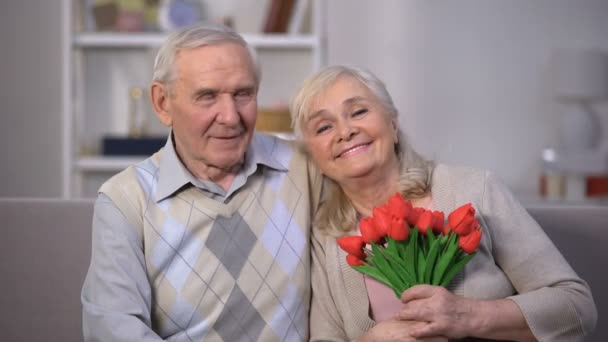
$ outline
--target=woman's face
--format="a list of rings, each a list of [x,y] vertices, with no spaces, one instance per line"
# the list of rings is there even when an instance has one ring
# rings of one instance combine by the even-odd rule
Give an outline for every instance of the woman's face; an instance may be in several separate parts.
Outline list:
[[[395,150],[395,145],[398,141],[397,132],[397,123],[391,119],[384,108],[373,94],[362,84],[351,76],[341,76],[326,91],[322,92],[311,102],[310,111],[302,127],[303,140],[306,147],[314,161],[324,174],[340,184],[352,180],[372,175],[381,177],[395,171],[398,166],[398,162]]]

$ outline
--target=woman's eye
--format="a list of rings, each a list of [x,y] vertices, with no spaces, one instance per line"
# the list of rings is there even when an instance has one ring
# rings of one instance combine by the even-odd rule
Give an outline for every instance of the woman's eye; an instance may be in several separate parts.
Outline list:
[[[364,108],[365,109],[360,109],[356,111],[351,115],[353,116],[358,116],[364,114],[368,112],[368,110]]]
[[[316,130],[316,134],[321,134],[331,128],[331,126],[329,125],[323,125],[319,127]]]

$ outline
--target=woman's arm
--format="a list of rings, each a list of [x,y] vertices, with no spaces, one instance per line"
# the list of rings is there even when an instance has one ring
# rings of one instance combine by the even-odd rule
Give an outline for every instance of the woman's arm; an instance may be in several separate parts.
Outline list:
[[[325,236],[313,229],[311,236],[311,279],[312,289],[310,319],[310,341],[345,341],[350,340],[344,330],[344,325],[340,314],[330,289],[330,279],[327,269],[326,255],[323,243]]]
[[[514,197],[508,189],[488,171],[485,178],[485,187],[481,205],[483,217],[491,231],[493,243],[493,254],[496,262],[507,276],[515,288],[518,294],[509,298],[518,306],[527,324],[538,340],[565,341],[580,341],[594,329],[597,319],[597,311],[589,287],[573,270],[543,230]]]
[[[589,288],[584,281],[579,278],[544,232],[521,205],[515,200],[510,191],[490,174],[484,173],[481,196],[467,195],[467,190],[460,189],[460,199],[478,201],[486,231],[484,239],[488,239],[491,253],[490,261],[497,264],[518,293],[508,298],[496,300],[476,300],[453,295],[444,288],[425,286],[410,289],[403,294],[405,305],[400,315],[401,319],[424,320],[431,323],[422,329],[411,332],[416,336],[431,336],[435,334],[443,334],[450,337],[472,336],[495,339],[524,340],[579,341],[592,331],[596,323],[597,313]]]
[[[461,338],[471,336],[496,340],[535,341],[536,339],[529,328],[523,315],[518,306],[511,299],[487,300],[475,300],[454,295],[442,287],[427,285],[419,285],[406,290],[402,296],[404,307],[399,314],[399,319],[414,320],[428,323],[414,326],[409,331],[412,336],[420,338],[441,335],[453,338]]]

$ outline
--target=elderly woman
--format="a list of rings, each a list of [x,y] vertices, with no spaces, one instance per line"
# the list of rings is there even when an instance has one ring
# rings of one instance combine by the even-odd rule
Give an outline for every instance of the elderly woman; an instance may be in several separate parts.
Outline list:
[[[341,341],[357,339],[361,341],[418,340],[472,337],[502,340],[580,341],[595,327],[597,313],[589,287],[580,279],[543,231],[514,198],[507,188],[488,172],[474,169],[450,167],[425,160],[408,144],[399,128],[397,111],[383,83],[369,72],[355,67],[334,66],[325,69],[306,81],[291,103],[292,119],[296,136],[309,155],[327,178],[327,185],[323,203],[316,214],[313,236],[312,271],[311,341]],[[447,288],[420,284],[405,291],[399,301],[391,289],[359,273],[346,264],[344,252],[337,246],[336,237],[358,233],[358,218],[371,215],[374,207],[382,205],[397,191],[416,206],[448,212],[467,202],[474,203],[484,234],[477,254]]]

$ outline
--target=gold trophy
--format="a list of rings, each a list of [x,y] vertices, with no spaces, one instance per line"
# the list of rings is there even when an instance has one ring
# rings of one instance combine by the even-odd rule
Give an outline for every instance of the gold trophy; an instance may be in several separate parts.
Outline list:
[[[139,87],[132,87],[129,91],[130,102],[129,119],[129,127],[128,136],[134,138],[138,138],[147,135],[147,118],[145,112],[143,94],[143,89]]]

